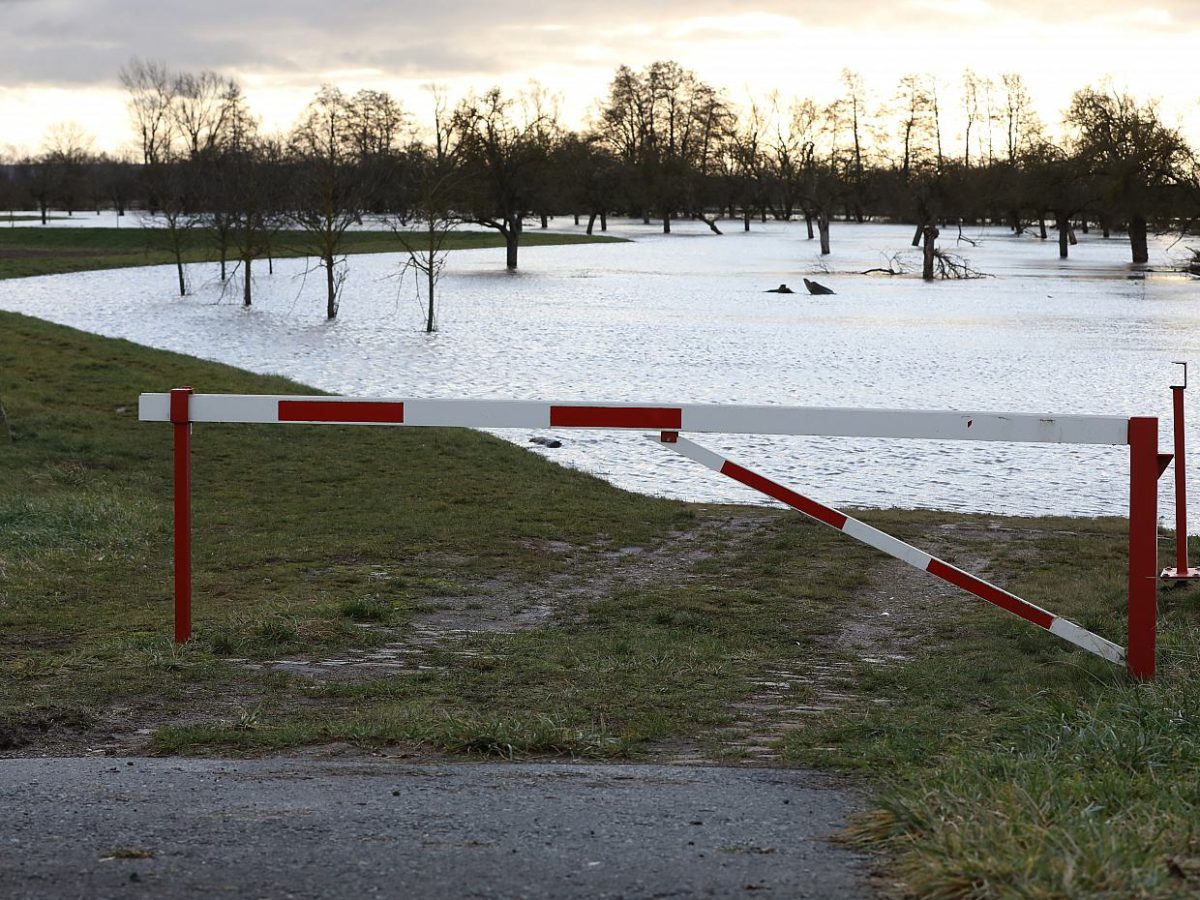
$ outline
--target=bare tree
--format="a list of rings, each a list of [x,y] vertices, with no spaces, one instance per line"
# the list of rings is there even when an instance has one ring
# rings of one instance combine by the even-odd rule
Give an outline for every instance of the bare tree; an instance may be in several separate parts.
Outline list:
[[[175,100],[176,79],[161,62],[147,61],[135,57],[119,72],[119,80],[127,93],[130,116],[141,145],[143,163],[148,166],[158,164],[170,155],[175,136],[172,112]]]
[[[1140,104],[1128,94],[1106,87],[1098,89],[1088,87],[1075,93],[1065,118],[1066,123],[1075,130],[1075,148],[1083,169],[1096,180],[1111,211],[1127,220],[1133,263],[1145,263],[1149,260],[1147,237],[1148,219],[1168,202],[1167,194],[1172,188],[1188,182],[1194,163],[1191,151],[1179,132],[1163,123],[1154,102]]]
[[[218,152],[227,135],[233,113],[242,102],[240,88],[235,81],[208,70],[195,74],[183,72],[175,76],[171,111],[174,130],[180,137],[190,158],[195,159],[210,156]]]
[[[845,168],[853,197],[854,213],[857,222],[863,222],[862,195],[865,175],[863,142],[864,120],[866,104],[866,93],[861,76],[848,68],[843,68],[841,75],[844,92],[839,102],[843,108],[843,117],[847,122],[851,137],[852,147],[852,154]]]
[[[348,101],[346,109],[346,139],[352,147],[355,155],[362,161],[386,157],[396,152],[409,126],[409,118],[401,104],[385,91],[363,89],[359,91]]]
[[[42,158],[44,166],[48,167],[51,188],[61,207],[71,216],[78,207],[87,190],[86,177],[87,169],[95,158],[93,137],[76,122],[63,122],[50,127],[45,135]],[[45,209],[43,205],[42,216],[45,225]]]
[[[147,170],[148,187],[157,200],[156,214],[146,216],[144,222],[150,234],[158,232],[175,265],[179,295],[186,296],[189,287],[184,266],[185,258],[189,253],[193,242],[193,231],[200,222],[200,218],[194,211],[194,169],[181,163],[172,164],[160,157],[160,161]]]
[[[664,233],[670,233],[672,217],[681,209],[702,220],[719,233],[714,221],[704,214],[706,182],[719,169],[720,153],[733,125],[730,109],[722,94],[674,61],[656,61],[638,74],[624,66],[618,69],[602,107],[596,129],[635,175],[636,190],[648,224],[650,211],[657,210],[662,218]]]
[[[418,300],[423,302],[426,333],[436,331],[436,306],[437,286],[449,255],[448,242],[460,219],[451,211],[457,177],[453,156],[439,157],[437,150],[426,152],[421,148],[414,147],[405,166],[410,185],[406,210],[418,221],[420,229],[413,231],[394,223],[393,229],[406,255],[400,276],[412,272]],[[424,284],[424,295],[422,299],[422,280]]]
[[[279,141],[259,135],[257,122],[240,103],[232,106],[228,112],[227,129],[219,159],[212,170],[219,183],[216,201],[221,208],[242,277],[242,307],[251,307],[253,295],[253,262],[266,256],[269,260],[273,236],[282,227],[286,203],[285,177],[286,173],[284,149]]]
[[[461,136],[461,151],[464,170],[463,195],[467,203],[467,216],[471,221],[500,233],[506,244],[506,267],[514,271],[518,265],[518,252],[525,219],[540,207],[549,151],[543,139],[547,124],[536,119],[520,121],[515,114],[512,101],[504,97],[499,88],[494,88],[479,98],[469,98],[460,103],[454,115],[454,128]]]
[[[786,208],[790,216],[791,197],[796,196],[802,205],[805,218],[808,239],[813,240],[814,209],[811,202],[806,202],[806,188],[811,182],[817,167],[817,142],[820,129],[821,112],[812,99],[794,100],[790,107],[786,127],[780,123],[771,146],[773,165],[781,190],[786,192],[787,203]]]
[[[896,95],[897,125],[897,135],[902,154],[900,168],[903,179],[909,178],[914,168],[923,165],[930,156],[930,139],[934,130],[931,117],[933,102],[924,76],[910,74],[901,78]]]
[[[290,136],[295,168],[292,204],[292,219],[309,236],[325,274],[327,319],[333,320],[338,314],[341,288],[345,278],[345,259],[342,248],[346,231],[360,219],[368,191],[362,168],[355,165],[352,107],[342,92],[327,84],[319,90]]]
[[[1007,157],[1009,163],[1016,163],[1024,151],[1039,142],[1043,135],[1043,126],[1032,105],[1032,101],[1022,76],[1018,73],[1006,73],[1000,78],[1005,94],[1002,115],[1006,133]]]
[[[938,83],[935,76],[927,75],[925,79],[925,91],[927,100],[929,124],[933,135],[935,158],[935,173],[942,174],[944,157],[943,150],[942,131],[941,108],[938,90]]]

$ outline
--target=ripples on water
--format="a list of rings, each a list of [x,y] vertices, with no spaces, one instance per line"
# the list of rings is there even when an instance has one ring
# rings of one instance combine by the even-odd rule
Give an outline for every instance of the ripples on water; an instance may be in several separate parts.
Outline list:
[[[172,295],[173,273],[161,267],[0,282],[0,307],[112,336],[291,378],[331,392],[368,395],[708,402],[1155,415],[1164,417],[1162,444],[1169,445],[1171,359],[1200,359],[1195,283],[1182,278],[1128,278],[1126,241],[1084,236],[1066,265],[1058,263],[1055,243],[972,230],[980,246],[958,248],[975,266],[997,278],[926,285],[918,279],[846,275],[876,264],[909,241],[907,227],[834,225],[832,273],[811,275],[819,259],[802,226],[768,225],[719,237],[685,223],[671,237],[625,222],[614,233],[634,236],[637,243],[521,249],[521,272],[506,273],[501,249],[455,253],[440,286],[440,333],[424,335],[420,305],[395,278],[398,256],[351,257],[340,318],[333,325],[323,321],[322,279],[303,279],[304,261],[277,261],[275,276],[255,275],[255,308],[240,309],[240,283],[222,292],[213,266],[190,267],[195,294],[182,300]],[[912,506],[1017,514],[1124,515],[1128,470],[1125,449],[715,435],[697,440],[832,504],[867,506]],[[628,489],[699,501],[765,502],[763,497],[632,435],[568,431],[562,449],[534,451],[590,471]],[[801,291],[805,273],[835,288],[836,297],[762,293],[783,281]],[[1199,408],[1188,441],[1200,447]],[[524,446],[529,432],[500,432]],[[1162,515],[1172,514],[1164,483]]]

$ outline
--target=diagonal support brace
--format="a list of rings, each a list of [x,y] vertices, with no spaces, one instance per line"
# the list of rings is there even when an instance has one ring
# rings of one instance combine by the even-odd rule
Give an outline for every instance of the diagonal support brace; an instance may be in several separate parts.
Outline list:
[[[1007,611],[1087,651],[1116,664],[1124,664],[1125,651],[1118,645],[1014,595],[840,511],[822,504],[747,469],[673,432],[664,432],[654,441],[717,472],[784,503],[809,517],[910,565],[941,579]]]

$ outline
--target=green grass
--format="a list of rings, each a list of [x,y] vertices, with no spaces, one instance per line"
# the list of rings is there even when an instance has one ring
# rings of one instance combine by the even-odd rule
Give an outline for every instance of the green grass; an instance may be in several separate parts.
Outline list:
[[[807,581],[793,577],[807,556],[824,556],[832,535],[783,516],[758,545],[701,565],[685,591],[670,576],[643,586],[620,584],[578,603],[556,598],[553,621],[516,634],[480,633],[430,657],[436,675],[383,677],[349,685],[317,684],[227,662],[225,656],[267,661],[294,654],[335,655],[404,638],[408,622],[458,595],[485,606],[498,579],[518,599],[555,579],[565,587],[585,587],[618,547],[658,545],[726,510],[704,510],[624,492],[479,433],[459,430],[198,426],[195,435],[195,641],[182,650],[170,646],[170,428],[136,422],[136,394],[187,381],[205,392],[310,392],[308,387],[0,314],[0,389],[16,438],[0,444],[0,744],[16,745],[47,732],[98,727],[106,709],[132,708],[158,731],[161,750],[281,747],[336,739],[365,744],[400,742],[477,752],[487,747],[609,756],[665,739],[696,739],[730,718],[729,705],[752,690],[749,679],[774,660],[797,659],[833,622],[818,600],[856,581],[839,568],[821,565]],[[573,548],[565,555],[545,552],[548,541]],[[255,709],[254,728],[244,727],[245,710]]]
[[[0,314],[0,391],[15,438],[0,437],[0,753],[81,752],[147,728],[159,753],[260,753],[329,742],[478,756],[644,758],[677,744],[698,746],[716,759],[738,760],[723,738],[761,681],[784,669],[851,698],[798,722],[777,744],[785,763],[844,770],[865,787],[873,811],[855,820],[846,838],[885,855],[882,869],[897,893],[927,897],[1174,897],[1200,895],[1200,589],[1190,587],[1161,595],[1160,675],[1153,684],[1134,684],[1119,670],[966,596],[927,597],[886,581],[879,556],[795,515],[680,504],[627,493],[478,433],[458,430],[197,426],[195,432],[196,640],[181,649],[171,641],[169,428],[136,422],[136,394],[189,382],[204,392],[312,393],[301,385],[84,334],[12,314]],[[1123,640],[1125,533],[1121,520],[1009,519],[893,511],[863,517],[922,546],[935,539],[961,564],[983,556],[1006,587],[1115,640]],[[531,599],[551,605],[553,616],[522,631],[476,633],[430,648],[421,671],[321,679],[271,669],[272,659],[341,657],[414,638],[414,624],[456,608],[479,614]],[[867,662],[838,636],[851,620],[905,652],[904,662]],[[614,576],[618,548],[672,548],[659,563]],[[887,620],[861,596],[882,577],[890,595]],[[820,703],[800,686],[794,701]]]
[[[901,667],[858,666],[847,681],[873,701],[853,711],[827,716],[785,740],[785,753],[795,762],[839,767],[860,773],[872,782],[877,808],[853,824],[850,839],[897,856],[897,873],[908,890],[921,897],[1167,897],[1200,895],[1200,607],[1200,591],[1192,587],[1163,593],[1160,600],[1159,674],[1155,683],[1135,684],[1119,669],[1082,655],[1066,661],[1040,633],[1007,619],[998,622],[977,610],[936,625],[937,647]],[[1121,640],[1125,598],[1123,522],[1029,522],[1059,535],[1014,540],[996,554],[996,571],[1015,573],[1011,588],[1092,629]]]
[[[174,260],[164,231],[139,227],[133,220],[128,228],[0,227],[0,279],[136,266],[173,264]],[[350,254],[403,252],[398,237],[387,231],[353,231],[344,236],[344,252]],[[543,233],[528,230],[520,240],[523,247],[618,241],[622,239],[607,236]],[[447,249],[501,248],[505,245],[498,234],[462,231],[449,233],[446,243]],[[197,230],[189,233],[185,261],[189,263],[214,262],[218,252],[209,233]],[[303,233],[282,231],[277,237],[274,250],[276,258],[304,256],[312,252]]]

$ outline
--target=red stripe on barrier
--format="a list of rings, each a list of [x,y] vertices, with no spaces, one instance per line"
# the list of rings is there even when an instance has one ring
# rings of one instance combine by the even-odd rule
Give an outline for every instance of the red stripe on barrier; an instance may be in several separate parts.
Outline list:
[[[680,430],[682,426],[682,410],[678,408],[582,406],[550,406],[550,426],[557,427],[633,428],[652,430]]]
[[[278,404],[278,419],[282,422],[377,423],[403,424],[404,420],[404,404],[400,402],[336,401],[315,400],[287,401],[281,400]]]
[[[927,572],[977,596],[1046,630],[1050,628],[1054,620],[1054,616],[973,576],[935,558],[931,560],[926,569]]]
[[[745,485],[783,502],[809,516],[840,530],[844,527],[848,517],[834,509],[825,506],[727,460],[722,467],[721,473]]]

